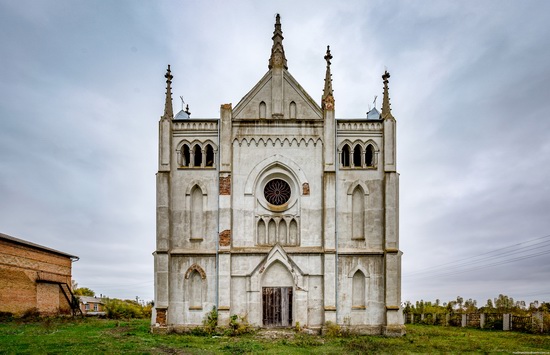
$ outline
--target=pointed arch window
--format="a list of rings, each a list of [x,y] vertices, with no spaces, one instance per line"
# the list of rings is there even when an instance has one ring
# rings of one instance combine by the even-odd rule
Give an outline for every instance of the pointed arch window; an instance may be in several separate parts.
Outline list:
[[[296,104],[293,100],[290,104],[289,111],[290,115],[288,116],[292,119],[296,119]]]
[[[369,144],[366,149],[365,154],[365,165],[368,167],[374,167],[375,165],[374,159],[375,155],[375,153],[374,148],[372,144]]]
[[[191,216],[190,224],[191,230],[191,239],[202,240],[204,236],[204,208],[203,193],[199,186],[195,186],[191,192],[191,212],[190,210]]]
[[[268,224],[268,242],[270,245],[274,245],[275,244],[277,239],[276,230],[276,224],[274,220],[272,219],[271,219]]]
[[[202,161],[202,150],[199,144],[198,144],[196,145],[195,145],[193,150],[194,154],[194,167],[201,167]]]
[[[348,144],[345,144],[341,152],[341,165],[344,167],[350,167],[350,148]]]
[[[365,223],[364,218],[364,200],[365,198],[364,193],[361,187],[357,186],[353,192],[352,197],[352,239],[359,240],[364,239],[364,227]]]
[[[266,226],[265,222],[261,219],[260,219],[257,226],[258,239],[258,243],[259,245],[263,245],[267,244],[266,231]]]
[[[188,145],[186,144],[184,144],[182,148],[182,166],[189,167],[190,163],[190,149]]]
[[[266,104],[263,100],[259,105],[259,118],[266,118]]]
[[[281,245],[287,245],[287,228],[286,221],[283,219],[281,219],[278,225],[278,232],[279,236],[278,240]]]
[[[289,231],[288,244],[294,246],[299,245],[298,234],[298,226],[296,220],[297,219],[292,219],[292,220],[289,225]]]
[[[189,277],[189,308],[193,310],[201,310],[203,301],[203,294],[202,290],[203,286],[203,280],[200,274],[195,269]]]
[[[355,145],[353,153],[353,163],[354,167],[362,167],[362,161],[361,163],[362,158],[361,147],[358,143],[357,145]]]
[[[206,161],[205,166],[208,167],[213,167],[214,165],[214,150],[213,148],[209,143],[206,147],[205,151],[206,155]]]
[[[353,276],[352,281],[352,308],[359,309],[365,309],[366,304],[365,279],[365,275],[358,269]]]

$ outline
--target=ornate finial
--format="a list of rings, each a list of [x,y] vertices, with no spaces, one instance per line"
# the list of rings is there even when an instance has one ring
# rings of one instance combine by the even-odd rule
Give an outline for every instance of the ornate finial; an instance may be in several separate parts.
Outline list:
[[[330,46],[327,46],[327,51],[324,57],[327,63],[326,67],[325,84],[322,99],[322,108],[325,110],[334,110],[334,101],[332,85],[332,77],[330,68],[332,56],[330,50]]]
[[[383,96],[382,110],[381,117],[383,119],[395,119],[392,114],[391,111],[389,94],[389,90],[388,86],[390,75],[389,73],[386,69],[382,77],[384,85]]]
[[[272,49],[268,67],[270,70],[274,67],[282,67],[288,69],[287,65],[287,61],[285,56],[284,49],[282,43],[283,39],[280,20],[280,16],[278,13],[276,16],[275,30],[274,30],[272,39],[273,41]]]
[[[171,89],[171,85],[173,77],[171,74],[170,65],[168,65],[167,71],[165,75],[166,81],[166,97],[164,113],[163,118],[168,119],[173,119],[172,95]]]

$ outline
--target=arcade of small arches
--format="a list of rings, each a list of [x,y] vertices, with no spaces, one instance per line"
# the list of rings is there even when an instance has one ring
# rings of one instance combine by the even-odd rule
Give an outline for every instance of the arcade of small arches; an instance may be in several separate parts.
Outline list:
[[[365,144],[361,142],[349,143],[351,142],[344,142],[339,150],[340,162],[340,168],[365,169],[376,169],[378,160],[378,156],[379,150],[373,142],[369,142]]]
[[[257,227],[257,245],[267,245],[272,246],[276,244],[279,244],[283,246],[300,246],[298,220],[295,216],[263,216],[258,218]]]
[[[178,163],[180,168],[214,168],[217,154],[217,147],[211,142],[195,142],[191,143],[184,140],[177,149],[177,155]]]

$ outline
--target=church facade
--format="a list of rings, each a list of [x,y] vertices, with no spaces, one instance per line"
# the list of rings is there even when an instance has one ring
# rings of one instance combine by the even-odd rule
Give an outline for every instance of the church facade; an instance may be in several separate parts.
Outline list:
[[[157,177],[157,226],[155,262],[155,295],[152,327],[176,329],[200,325],[207,314],[216,307],[221,325],[227,324],[231,315],[245,316],[251,325],[260,327],[299,326],[319,329],[329,321],[364,333],[398,335],[404,334],[401,306],[401,258],[398,223],[399,202],[398,175],[396,167],[396,121],[390,110],[388,86],[389,72],[383,75],[383,105],[380,113],[374,108],[362,119],[336,119],[331,74],[331,53],[327,46],[325,84],[320,104],[310,97],[288,71],[280,20],[277,14],[267,72],[237,105],[222,104],[219,118],[191,118],[188,110],[173,114],[170,65],[165,76],[167,84],[165,109],[159,123],[159,163]]]

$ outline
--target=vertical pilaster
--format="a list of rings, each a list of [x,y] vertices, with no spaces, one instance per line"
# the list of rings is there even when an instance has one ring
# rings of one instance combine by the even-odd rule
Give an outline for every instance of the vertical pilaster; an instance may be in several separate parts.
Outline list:
[[[221,105],[220,148],[219,194],[218,202],[219,216],[218,257],[218,307],[220,324],[227,324],[229,320],[231,300],[231,257],[230,253],[232,234],[232,216],[231,211],[232,179],[232,131],[232,109],[231,104]]]
[[[284,118],[283,103],[284,99],[283,84],[283,78],[284,72],[281,67],[275,67],[271,69],[272,75],[271,86],[272,96],[272,118]]]
[[[336,231],[335,227],[336,209],[335,203],[336,199],[335,193],[336,189],[336,173],[333,171],[324,173],[323,192],[324,213],[323,217],[323,228],[324,234],[323,239],[325,252],[324,259],[324,299],[325,321],[330,321],[336,324],[336,282],[337,278],[336,261]]]

